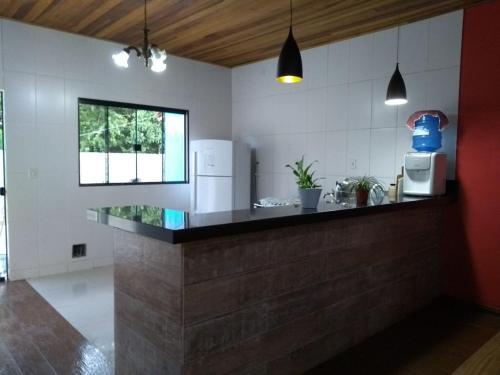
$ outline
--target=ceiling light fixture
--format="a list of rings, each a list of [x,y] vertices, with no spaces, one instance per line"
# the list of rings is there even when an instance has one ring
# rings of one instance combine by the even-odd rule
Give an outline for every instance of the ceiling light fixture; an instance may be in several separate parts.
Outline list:
[[[397,34],[397,61],[396,68],[390,80],[387,91],[385,103],[387,105],[400,105],[408,103],[405,83],[399,69],[399,27],[398,25]]]
[[[148,36],[149,30],[147,26],[147,17],[146,0],[144,0],[144,36],[143,45],[140,49],[134,46],[128,46],[118,53],[112,55],[112,57],[116,65],[123,68],[128,68],[128,61],[131,51],[135,51],[138,58],[142,58],[146,67],[149,67],[152,71],[157,73],[165,71],[167,66],[165,61],[167,57],[165,50],[160,49],[156,44],[149,44]]]
[[[292,0],[290,0],[290,23],[288,36],[283,46],[278,60],[276,80],[281,83],[297,83],[303,80],[302,61],[300,51],[296,42],[293,36],[292,27],[293,18],[292,7]]]

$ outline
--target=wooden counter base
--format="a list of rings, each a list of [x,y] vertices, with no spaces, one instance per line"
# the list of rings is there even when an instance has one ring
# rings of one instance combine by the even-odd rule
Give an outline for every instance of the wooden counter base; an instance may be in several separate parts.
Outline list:
[[[399,320],[406,315],[431,301],[438,293],[438,261],[441,226],[441,207],[403,210],[196,241],[176,245],[115,229],[115,343],[118,374],[224,374],[228,373],[261,374],[297,374],[309,369]]]

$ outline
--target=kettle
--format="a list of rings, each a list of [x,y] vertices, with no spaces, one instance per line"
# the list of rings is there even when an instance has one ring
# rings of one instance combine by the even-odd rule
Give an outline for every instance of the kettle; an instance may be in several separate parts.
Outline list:
[[[379,205],[382,203],[385,196],[385,191],[382,185],[377,183],[373,185],[369,192],[369,198],[370,205]]]
[[[334,203],[335,201],[335,195],[333,191],[325,194],[324,194],[323,198],[326,199],[326,203]]]
[[[348,182],[346,178],[345,180],[340,183],[337,180],[335,187],[331,192],[327,193],[322,198],[326,198],[326,202],[329,203],[334,203],[334,202],[338,204],[343,202],[347,200],[349,196],[349,184]]]
[[[335,199],[336,203],[341,203],[345,202],[349,199],[350,193],[350,185],[351,181],[347,178],[340,182],[336,181],[336,184],[334,192],[335,194]]]

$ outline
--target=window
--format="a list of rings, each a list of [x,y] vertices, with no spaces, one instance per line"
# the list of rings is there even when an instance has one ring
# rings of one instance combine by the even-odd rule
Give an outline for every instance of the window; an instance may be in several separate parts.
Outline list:
[[[151,184],[156,183],[187,183],[187,169],[188,111],[164,108],[79,98],[79,161],[80,165],[79,176],[81,185]]]

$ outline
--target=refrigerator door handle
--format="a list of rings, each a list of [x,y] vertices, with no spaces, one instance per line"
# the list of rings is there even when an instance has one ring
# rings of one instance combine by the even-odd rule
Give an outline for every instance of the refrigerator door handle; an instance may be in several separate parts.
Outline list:
[[[194,174],[193,179],[193,193],[194,195],[192,199],[193,199],[193,212],[196,213],[197,209],[197,198],[198,194],[197,189],[198,167],[198,153],[196,150],[194,153],[194,161],[193,170]]]

